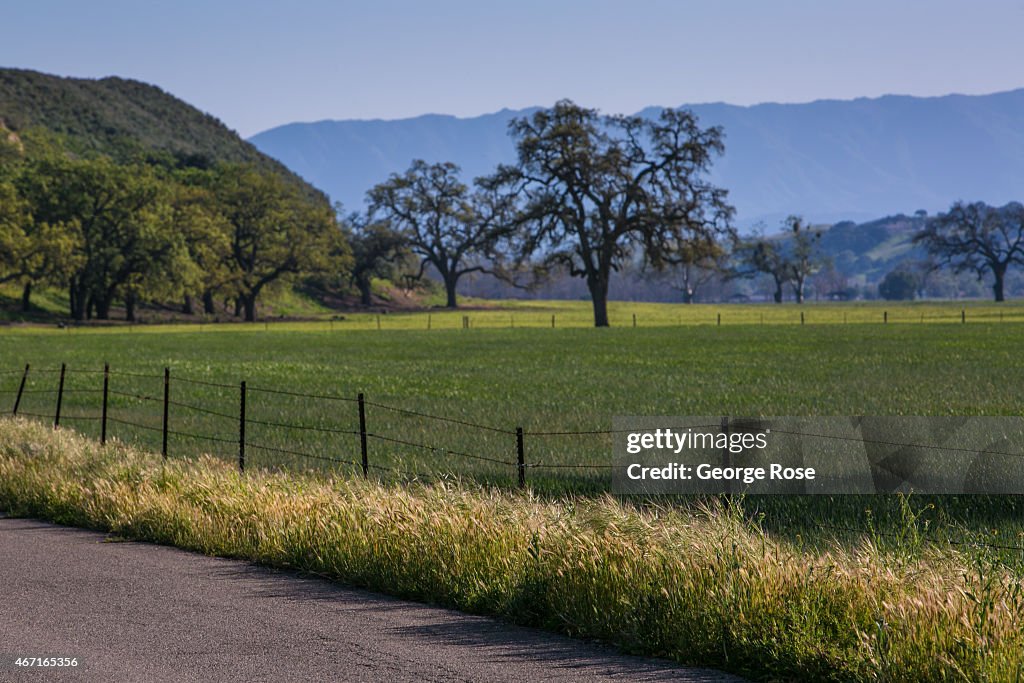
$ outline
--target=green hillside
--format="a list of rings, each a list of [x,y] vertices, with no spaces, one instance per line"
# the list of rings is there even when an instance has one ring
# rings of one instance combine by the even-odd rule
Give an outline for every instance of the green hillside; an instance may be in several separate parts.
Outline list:
[[[71,149],[80,153],[100,152],[121,161],[140,154],[165,153],[173,156],[180,165],[205,167],[217,162],[255,163],[294,182],[304,182],[279,162],[263,154],[214,117],[199,110],[155,86],[132,80],[110,77],[97,80],[61,77],[22,69],[0,69],[0,124],[15,132],[37,127],[62,135]]]
[[[862,223],[847,221],[834,224],[823,232],[820,242],[820,248],[843,274],[852,277],[863,274],[869,281],[875,281],[904,261],[921,260],[927,257],[923,248],[913,244],[913,237],[924,228],[927,218],[923,215],[908,216],[894,215]]]

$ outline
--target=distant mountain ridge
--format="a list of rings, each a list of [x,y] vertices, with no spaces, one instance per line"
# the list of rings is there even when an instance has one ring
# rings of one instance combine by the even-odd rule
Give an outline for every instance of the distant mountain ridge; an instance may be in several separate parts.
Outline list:
[[[349,211],[361,208],[366,190],[387,178],[390,173],[404,171],[413,159],[420,158],[430,161],[454,161],[460,165],[466,180],[489,173],[500,163],[514,160],[514,150],[507,132],[508,123],[514,118],[532,113],[536,108],[522,110],[502,110],[496,113],[464,119],[446,115],[431,114],[395,121],[377,120],[327,121],[287,124],[253,136],[248,140],[266,154],[277,159],[324,191],[335,201],[341,201]]]
[[[799,213],[816,222],[871,219],[883,215],[943,210],[958,199],[986,201],[997,205],[1024,196],[1024,89],[981,96],[950,95],[941,97],[888,96],[845,101],[824,100],[801,104],[766,104],[739,106],[720,103],[689,105],[704,125],[723,125],[727,153],[715,161],[712,180],[729,189],[741,226],[764,220],[771,229],[787,214]],[[392,173],[404,170],[413,158],[453,161],[463,167],[467,179],[490,172],[497,163],[514,161],[514,147],[506,132],[509,120],[530,114],[535,108],[464,118],[432,114],[409,119],[332,121],[287,124],[255,135],[249,140],[263,152],[277,159],[351,209],[362,208],[364,191]],[[654,117],[661,109],[653,106],[639,113]]]

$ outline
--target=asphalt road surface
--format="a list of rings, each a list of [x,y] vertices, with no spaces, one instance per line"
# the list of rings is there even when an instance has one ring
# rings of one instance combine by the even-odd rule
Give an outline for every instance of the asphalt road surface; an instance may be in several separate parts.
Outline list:
[[[102,534],[32,520],[0,518],[0,681],[353,681],[684,681],[709,683],[741,680],[715,671],[679,668],[666,661],[623,656],[603,647],[497,621],[340,587],[319,579],[257,567],[245,562],[212,558],[167,547],[133,542],[111,542]],[[79,666],[56,669],[16,667],[15,657],[77,657]]]

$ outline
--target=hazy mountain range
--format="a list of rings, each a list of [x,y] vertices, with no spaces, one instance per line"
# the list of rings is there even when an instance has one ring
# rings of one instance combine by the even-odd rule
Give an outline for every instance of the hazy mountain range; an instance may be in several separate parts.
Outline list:
[[[727,152],[715,162],[713,180],[729,190],[741,227],[763,220],[773,229],[780,218],[795,212],[817,222],[861,220],[922,209],[932,212],[944,210],[956,199],[981,200],[999,204],[1024,197],[1024,89],[988,95],[932,97],[889,96],[848,101],[819,101],[803,104],[763,104],[745,107],[719,103],[690,105],[703,124],[723,126]],[[491,171],[497,163],[514,161],[514,147],[507,133],[508,121],[535,110],[505,110],[471,119],[432,114],[403,120],[346,120],[288,124],[254,135],[249,141],[352,210],[362,207],[366,190],[392,173],[406,169],[413,158],[459,163],[468,179]],[[650,107],[639,113],[654,117],[660,108]]]

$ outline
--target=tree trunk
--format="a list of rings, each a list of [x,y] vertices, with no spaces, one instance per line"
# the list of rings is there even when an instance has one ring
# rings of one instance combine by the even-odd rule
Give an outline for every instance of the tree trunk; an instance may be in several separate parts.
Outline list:
[[[235,298],[234,303],[234,316],[238,317],[242,314],[243,306],[242,296],[240,295]]]
[[[130,292],[125,297],[126,321],[135,322],[136,320],[135,310],[136,306],[136,299],[135,294]]]
[[[32,282],[27,280],[24,285],[21,300],[21,312],[28,313],[31,309],[31,302],[30,300],[32,288]]]
[[[446,307],[452,309],[457,308],[457,301],[456,288],[458,279],[458,275],[447,275],[443,277],[446,291],[447,299]]]
[[[248,293],[242,297],[245,317],[244,320],[247,322],[255,322],[256,318],[256,293]]]
[[[96,318],[100,320],[108,320],[110,316],[110,300],[105,297],[99,297],[95,301]]]
[[[87,308],[86,297],[81,288],[72,283],[69,287],[69,295],[70,313],[73,320],[77,321],[81,321],[86,318]]]
[[[608,288],[608,277],[594,276],[587,278],[587,284],[591,294],[594,316],[594,323],[595,327],[608,327],[610,326],[607,310]]]
[[[194,308],[192,296],[185,294],[182,309],[183,314],[188,315],[194,315]]]
[[[794,287],[794,291],[796,298],[798,304],[803,304],[805,299],[804,280],[800,279],[795,282]]]
[[[365,307],[369,307],[372,303],[372,289],[370,277],[357,277],[355,283],[360,294],[360,304]]]
[[[993,290],[995,302],[1004,302],[1004,284],[1006,269],[1005,265],[1001,267],[992,267],[994,279],[993,286]]]
[[[683,286],[682,290],[684,303],[688,304],[692,304],[694,300],[694,289],[691,285],[691,274],[689,264],[683,268]]]
[[[216,313],[213,294],[212,290],[206,290],[203,295],[204,314],[213,315]]]
[[[783,300],[783,283],[777,279],[775,282],[776,287],[774,294],[774,303],[781,304]]]

